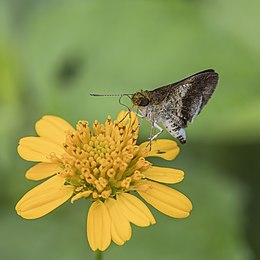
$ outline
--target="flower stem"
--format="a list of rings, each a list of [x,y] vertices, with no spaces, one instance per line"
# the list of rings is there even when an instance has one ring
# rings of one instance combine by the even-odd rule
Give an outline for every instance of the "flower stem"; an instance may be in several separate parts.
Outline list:
[[[102,260],[102,252],[98,250],[95,252],[95,260]]]

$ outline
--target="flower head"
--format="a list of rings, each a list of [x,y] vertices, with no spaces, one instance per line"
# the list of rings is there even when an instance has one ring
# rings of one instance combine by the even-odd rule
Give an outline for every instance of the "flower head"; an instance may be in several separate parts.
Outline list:
[[[109,115],[104,125],[95,120],[91,131],[87,121],[79,121],[75,129],[63,119],[53,116],[45,116],[36,123],[36,131],[39,137],[25,137],[20,140],[18,150],[19,155],[26,160],[40,162],[26,172],[26,179],[39,180],[49,177],[50,178],[26,193],[16,205],[16,212],[25,219],[34,219],[44,216],[71,198],[72,203],[81,198],[89,198],[92,202],[88,212],[87,225],[87,235],[90,246],[94,250],[105,250],[113,240],[116,244],[121,245],[131,238],[131,223],[143,227],[155,223],[155,219],[149,209],[139,198],[135,197],[131,193],[136,192],[147,202],[163,213],[176,218],[183,218],[188,216],[192,208],[192,204],[186,196],[171,188],[158,182],[173,184],[181,181],[185,174],[180,170],[152,166],[145,157],[155,156],[170,160],[174,159],[180,150],[174,141],[164,140],[153,141],[151,149],[147,148],[147,142],[138,146],[136,142],[138,137],[138,117],[132,112],[130,116],[125,117],[125,112],[122,111],[113,123]]]

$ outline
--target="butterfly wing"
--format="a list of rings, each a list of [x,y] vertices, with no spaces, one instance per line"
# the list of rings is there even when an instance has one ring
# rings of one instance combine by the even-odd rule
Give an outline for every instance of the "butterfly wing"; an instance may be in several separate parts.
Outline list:
[[[151,100],[155,107],[161,107],[161,112],[158,119],[166,128],[171,135],[179,139],[181,143],[185,143],[186,137],[184,128],[186,128],[188,124],[192,122],[196,116],[200,113],[202,109],[207,103],[214,91],[216,87],[218,80],[218,74],[213,70],[207,70],[195,74],[189,77],[178,82],[161,87],[151,91],[151,96],[154,100]]]
[[[200,113],[202,109],[207,103],[214,91],[216,87],[218,80],[218,74],[213,70],[206,70],[193,75],[189,77],[178,82],[161,87],[153,90],[151,96],[156,98],[156,101],[163,105],[165,113],[164,119],[172,117],[178,126],[183,127],[183,128],[193,121],[194,118]]]

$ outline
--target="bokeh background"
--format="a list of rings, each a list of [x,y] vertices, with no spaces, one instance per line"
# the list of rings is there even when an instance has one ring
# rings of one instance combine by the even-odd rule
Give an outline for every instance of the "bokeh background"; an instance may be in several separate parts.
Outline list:
[[[183,169],[186,174],[185,180],[175,187],[193,200],[194,210],[188,219],[175,220],[153,210],[158,224],[148,228],[133,227],[133,238],[122,247],[113,244],[105,253],[104,259],[127,259],[230,260],[260,259],[260,211],[259,207],[260,189],[259,181],[260,129],[260,32],[260,2],[256,0],[247,1],[239,0],[194,1],[184,0],[169,1],[147,0],[116,1],[96,0],[55,1],[47,0],[0,0],[0,7],[0,161],[1,180],[0,199],[0,259],[94,259],[85,237],[85,222],[89,204],[82,200],[73,205],[67,203],[43,218],[31,221],[25,220],[16,215],[14,208],[16,203],[25,192],[36,184],[32,181],[26,180],[23,173],[34,164],[18,158],[16,149],[19,138],[35,134],[34,123],[45,114],[54,114],[64,118],[74,125],[80,119],[86,119],[91,123],[95,118],[102,122],[109,114],[114,117],[122,108],[117,97],[90,97],[88,93],[132,93],[142,89],[151,89],[181,79],[204,69],[213,68],[220,74],[220,80],[215,94],[201,114],[187,130],[188,142],[181,147],[181,153],[175,161],[152,160],[155,164]],[[149,136],[149,122],[144,122],[141,128],[140,143]],[[162,138],[172,138],[165,131]]]

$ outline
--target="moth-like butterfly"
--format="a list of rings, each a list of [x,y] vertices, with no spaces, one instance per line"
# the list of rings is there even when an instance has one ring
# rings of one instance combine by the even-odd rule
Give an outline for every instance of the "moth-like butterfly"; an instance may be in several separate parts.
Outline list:
[[[150,91],[146,90],[142,90],[133,94],[119,94],[122,96],[126,95],[129,96],[134,106],[138,109],[137,113],[141,118],[146,119],[151,122],[152,128],[151,134],[154,128],[159,131],[155,134],[150,136],[150,141],[156,139],[164,130],[157,124],[161,123],[173,137],[178,139],[183,145],[186,141],[186,136],[185,129],[201,111],[204,106],[205,106],[215,90],[218,80],[218,74],[213,69],[209,69],[195,74],[177,82],[160,87]],[[103,96],[100,94],[90,94],[94,96]]]

